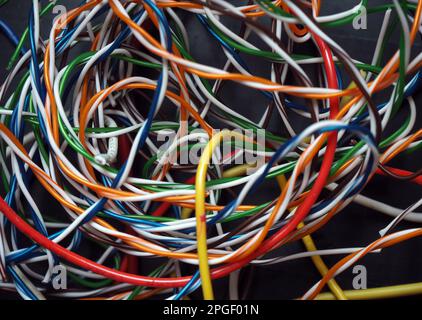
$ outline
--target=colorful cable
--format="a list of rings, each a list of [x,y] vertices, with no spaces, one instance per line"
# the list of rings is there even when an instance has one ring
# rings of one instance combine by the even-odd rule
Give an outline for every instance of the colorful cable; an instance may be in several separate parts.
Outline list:
[[[422,170],[395,168],[391,161],[398,157],[415,159],[422,146],[422,130],[418,122],[415,95],[421,87],[422,54],[417,51],[421,24],[422,1],[395,1],[373,7],[366,1],[324,17],[322,1],[257,0],[237,6],[225,0],[152,1],[87,0],[54,21],[45,40],[41,21],[60,1],[33,1],[24,34],[17,36],[6,21],[0,20],[0,32],[16,47],[6,69],[8,73],[0,87],[0,160],[3,198],[0,198],[0,290],[17,293],[24,299],[38,300],[51,298],[128,300],[156,297],[176,300],[186,298],[201,287],[204,299],[214,299],[213,279],[229,277],[229,297],[238,298],[242,270],[249,266],[262,266],[311,257],[323,278],[305,293],[303,298],[369,299],[421,294],[419,283],[393,287],[373,288],[355,293],[343,289],[333,278],[370,253],[422,235],[421,227],[391,232],[403,220],[421,224],[418,199],[404,210],[361,194],[376,174],[420,186]],[[353,202],[391,217],[380,237],[366,247],[317,249],[311,236]],[[353,23],[364,7],[369,15],[385,13],[371,61],[357,61],[325,31]],[[250,101],[257,115],[254,119],[225,102],[223,91],[228,82],[259,94],[265,103]],[[215,54],[224,58],[224,63],[202,63],[205,49],[191,37],[187,21],[194,21]],[[280,194],[271,200],[252,205],[250,197],[271,180],[279,181]],[[63,265],[69,275],[68,290],[52,290],[55,266]],[[277,248],[303,242],[305,250],[286,256],[276,256]],[[388,38],[397,28],[401,38],[396,52],[385,51]],[[140,264],[158,257],[161,265],[152,267],[147,277],[138,273]],[[347,255],[330,268],[322,260],[323,255]],[[255,74],[255,62],[265,66],[267,76]],[[314,55],[298,53],[304,44],[313,49]],[[271,130],[270,120],[277,119],[282,130]],[[327,284],[332,294],[320,293]],[[298,126],[298,116],[306,126]],[[93,249],[85,255],[85,247]]]

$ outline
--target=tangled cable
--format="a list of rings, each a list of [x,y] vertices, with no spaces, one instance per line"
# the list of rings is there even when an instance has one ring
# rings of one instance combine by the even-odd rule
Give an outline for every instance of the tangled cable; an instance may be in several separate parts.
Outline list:
[[[422,148],[422,130],[416,121],[417,109],[413,96],[421,86],[422,53],[413,49],[421,26],[422,1],[393,1],[384,5],[369,8],[366,0],[342,12],[320,16],[322,1],[256,0],[238,6],[223,0],[86,0],[54,21],[47,40],[41,37],[40,21],[58,2],[34,0],[29,14],[27,30],[19,38],[4,21],[0,21],[0,29],[16,48],[8,66],[9,73],[0,88],[0,160],[4,197],[0,201],[0,289],[15,292],[25,299],[67,298],[90,299],[145,299],[156,295],[178,301],[201,287],[204,299],[214,299],[212,280],[229,276],[230,299],[239,299],[239,271],[248,265],[262,266],[311,257],[323,278],[303,295],[304,299],[380,298],[422,293],[422,283],[355,291],[344,291],[333,278],[368,254],[421,235],[422,228],[392,231],[403,219],[421,224],[421,198],[406,209],[396,208],[360,194],[374,175],[380,174],[422,185],[421,169],[415,172],[390,167],[389,162],[398,156],[410,155]],[[392,220],[380,233],[380,238],[364,247],[317,250],[311,235],[353,202],[391,216]],[[364,9],[369,14],[384,12],[384,18],[371,62],[358,61],[326,34],[325,30],[352,23]],[[225,102],[221,91],[229,82],[258,93],[267,102],[250,104],[260,117],[252,120]],[[203,57],[197,55],[185,21],[195,18],[213,50],[225,57],[224,65],[201,63]],[[272,181],[276,181],[280,191],[274,199],[251,205],[250,196]],[[53,290],[55,266],[64,266],[69,279],[66,290]],[[401,37],[397,52],[387,57],[384,50],[387,40],[398,27]],[[307,250],[286,256],[277,255],[276,249],[302,240]],[[330,269],[322,260],[323,255],[346,255]],[[258,75],[251,61],[265,65],[266,76]],[[150,271],[148,276],[139,275],[140,265],[147,261]],[[314,47],[314,55],[299,54],[302,45]],[[399,112],[407,115],[404,123],[395,129]],[[281,130],[271,130],[270,123],[275,117]],[[332,293],[319,294],[326,284]]]

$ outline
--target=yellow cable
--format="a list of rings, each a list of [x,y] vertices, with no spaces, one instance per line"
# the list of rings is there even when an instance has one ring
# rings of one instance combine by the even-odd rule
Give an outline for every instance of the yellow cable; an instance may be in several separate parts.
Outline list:
[[[383,287],[355,290],[347,290],[343,291],[347,299],[354,300],[360,300],[381,299],[394,298],[415,295],[422,295],[422,282],[418,282],[420,283],[415,283]],[[316,296],[315,300],[332,300],[336,298],[332,293],[326,292],[328,293],[322,293]]]
[[[245,174],[249,168],[252,168],[256,166],[248,164],[242,164],[244,165],[239,165],[224,171],[222,175],[223,178],[228,178],[241,176]],[[181,214],[181,218],[184,219],[188,219],[191,215],[194,209],[190,208],[182,208]]]
[[[191,208],[182,208],[181,214],[181,218],[184,219],[188,219],[191,215],[193,211],[193,209]]]
[[[347,300],[347,297],[344,292],[335,280],[331,278],[327,284],[330,289],[335,297],[339,300]],[[315,266],[318,270],[322,277],[328,272],[328,269],[321,257],[319,255],[311,256],[311,258]],[[303,236],[302,240],[306,248],[309,252],[316,251],[317,249],[313,240],[311,236],[308,235],[304,237]],[[301,228],[305,225],[301,222],[298,227]]]
[[[328,286],[332,292],[335,298],[339,300],[347,300],[347,298],[338,284],[333,278],[328,282]],[[328,271],[328,269],[321,257],[318,255],[310,257],[312,260],[315,266],[323,277]],[[317,250],[315,243],[310,235],[307,235],[302,238],[302,240],[306,248],[310,252]],[[280,175],[276,177],[276,178],[281,190],[284,188],[287,182],[284,175]],[[302,228],[304,225],[302,221],[298,226],[298,229]]]
[[[340,107],[341,108],[342,108],[351,101],[353,97],[351,96],[345,96],[341,98]],[[347,88],[347,90],[349,90],[353,89],[357,87],[355,82],[352,81]],[[361,72],[360,72],[362,76],[363,77],[365,78],[367,74],[366,72],[361,70]]]
[[[331,297],[341,300],[346,300],[348,299],[344,292],[338,284],[335,279],[331,279],[327,284],[330,289],[332,293]],[[321,275],[321,276],[325,276],[328,271],[328,269],[321,257],[321,256],[317,255],[311,257],[312,260],[315,266]],[[315,243],[310,235],[307,235],[302,238],[302,241],[309,252],[316,251],[317,249]],[[341,107],[345,106],[351,100],[351,96],[344,96],[341,101]],[[352,81],[347,89],[352,89],[356,87],[356,84]],[[298,225],[298,229],[302,228],[305,224],[301,223]],[[361,72],[361,74],[364,78],[366,76],[366,72]],[[284,185],[286,183],[280,180],[279,183],[280,185]]]
[[[236,166],[224,171],[223,175],[222,173],[223,178],[227,178],[238,177],[243,175],[246,174],[248,169],[253,168],[257,165],[247,164],[243,164],[241,165]]]
[[[195,196],[195,211],[196,221],[197,243],[199,266],[203,295],[205,300],[213,300],[214,298],[210,272],[208,260],[207,244],[206,223],[205,201],[206,187],[206,178],[208,166],[214,150],[219,144],[222,138],[226,136],[235,137],[240,137],[243,139],[244,137],[238,133],[225,130],[223,130],[212,137],[206,146],[200,159],[197,169],[195,184],[196,195]]]

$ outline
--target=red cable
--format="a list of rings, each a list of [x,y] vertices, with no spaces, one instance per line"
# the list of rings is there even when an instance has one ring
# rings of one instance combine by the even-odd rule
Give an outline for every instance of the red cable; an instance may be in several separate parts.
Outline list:
[[[153,216],[161,216],[170,208],[171,204],[170,202],[164,202],[150,215]]]
[[[120,135],[118,138],[119,149],[118,158],[118,163],[122,165],[127,159],[129,155],[131,147],[131,142],[128,135]]]
[[[322,162],[320,171],[314,184],[304,201],[300,204],[293,217],[288,223],[269,239],[265,241],[257,253],[259,255],[268,251],[278,244],[282,240],[298,227],[297,226],[307,215],[318,198],[325,185],[330,172],[334,157],[337,144],[337,132],[331,132],[328,137],[327,147]],[[338,80],[331,50],[323,40],[314,34],[314,38],[320,50],[322,55],[327,76],[328,87],[332,89],[338,89]],[[330,98],[330,119],[334,119],[339,111],[339,98]]]
[[[13,225],[15,225],[21,232],[29,237],[44,248],[53,252],[64,259],[80,267],[116,281],[137,285],[153,287],[180,287],[185,285],[192,278],[189,276],[174,278],[158,278],[136,275],[112,269],[97,263],[75,253],[55,243],[34,229],[15,213],[0,196],[0,209]],[[304,219],[317,199],[325,184],[334,158],[337,140],[337,133],[333,132],[329,134],[326,152],[324,156],[319,175],[307,197],[297,210],[294,217],[289,221],[290,222],[262,244],[261,247],[248,257],[236,262],[216,268],[211,271],[212,278],[214,279],[223,277],[240,268],[256,257],[265,253],[270,250],[295,229],[299,222]],[[337,88],[337,78],[331,52],[327,46],[322,40],[315,36],[315,39],[322,52],[327,75],[328,83],[331,88]],[[330,118],[334,118],[338,111],[339,101],[337,97],[330,100]]]
[[[329,175],[334,158],[337,142],[337,132],[331,132],[328,137],[327,148],[321,165],[321,169],[315,182],[308,195],[298,208],[293,217],[287,224],[276,233],[264,242],[254,253],[243,259],[222,267],[212,270],[212,278],[220,278],[242,267],[254,259],[266,253],[278,244],[292,232],[297,226],[307,215],[323,189]],[[315,35],[313,36],[321,52],[324,62],[325,69],[327,74],[327,78],[328,86],[333,89],[338,89],[338,80],[331,50],[322,39]],[[339,111],[339,98],[330,98],[330,119],[334,119]]]
[[[0,196],[0,210],[12,224],[16,226],[19,230],[44,248],[53,252],[57,255],[78,266],[84,269],[89,270],[119,282],[129,283],[137,285],[155,287],[169,287],[184,286],[191,277],[179,278],[169,278],[165,279],[134,275],[107,267],[90,260],[71,251],[55,243],[37,231],[16,214]]]
[[[155,216],[161,216],[169,209],[172,204],[169,202],[164,202],[150,215]],[[195,180],[195,176],[192,177],[185,181],[185,184],[193,184]]]
[[[401,169],[393,168],[394,167],[385,166],[386,169],[397,175],[404,177],[414,174],[413,172]],[[412,182],[421,185],[422,185],[422,175],[419,175],[413,179],[407,181]],[[381,169],[377,169],[376,173],[380,175],[387,176],[387,174],[383,171]]]
[[[0,197],[0,210],[11,223],[21,232],[44,248],[54,253],[58,256],[77,266],[118,282],[128,283],[141,286],[168,288],[181,287],[185,286],[191,278],[191,276],[187,276],[175,278],[157,278],[132,274],[122,271],[113,269],[90,260],[55,243],[37,231],[26,222],[6,203],[2,197]],[[249,256],[247,259],[212,270],[212,278],[214,279],[223,277],[234,271],[250,261]]]

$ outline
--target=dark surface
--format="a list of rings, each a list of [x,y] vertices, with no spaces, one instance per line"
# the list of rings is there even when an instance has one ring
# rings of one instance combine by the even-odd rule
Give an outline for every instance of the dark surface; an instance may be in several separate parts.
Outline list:
[[[378,231],[389,223],[390,218],[380,213],[355,205],[351,205],[331,220],[324,228],[313,235],[318,249],[363,246],[378,238]],[[373,287],[422,281],[422,239],[414,239],[388,249],[383,250],[381,254],[373,254],[363,259],[359,264],[366,265],[368,272],[368,287]],[[255,268],[251,288],[247,297],[253,299],[272,299],[293,298],[301,295],[320,278],[310,259],[289,262],[272,266]],[[327,30],[330,35],[347,50],[353,58],[370,62],[384,14],[376,14],[369,17],[368,30],[355,30],[350,26]],[[398,207],[405,208],[422,196],[420,186],[383,177],[376,176],[362,193],[376,199]],[[265,105],[260,96],[238,85],[228,84],[224,90],[223,101],[244,115],[253,119],[261,116]],[[204,62],[219,66],[223,63],[222,55],[213,51],[217,44],[208,37],[204,37],[203,30],[195,19],[190,18],[185,21],[191,36],[193,56]],[[9,23],[18,34],[22,33],[27,23],[27,18],[31,2],[27,0],[13,0],[0,9],[0,18]],[[420,150],[409,157],[403,156],[393,163],[396,167],[415,171],[422,164]],[[0,34],[1,49],[0,54],[0,81],[5,79],[5,67],[13,49],[9,42]],[[324,1],[324,11],[335,12],[344,7],[350,8],[359,1]],[[351,268],[336,279],[344,289],[351,289],[353,276]],[[390,39],[384,56],[390,57],[397,48],[399,40],[395,37]],[[251,200],[259,201],[273,192],[272,187],[262,188]],[[291,253],[304,250],[299,242],[282,249],[283,253]],[[420,91],[415,96],[418,103],[418,120],[416,126],[421,127],[420,103],[422,99]],[[52,15],[44,20],[42,34],[46,38]],[[277,132],[282,123],[275,115],[270,127]],[[339,256],[323,258],[329,266],[340,260]],[[254,72],[266,74],[259,63],[253,65]],[[399,225],[398,229],[413,227],[418,225],[404,222]],[[419,36],[414,53],[421,51],[421,41]],[[70,8],[81,1],[65,1],[66,5]],[[220,298],[228,298],[228,293],[223,291],[216,294]],[[386,3],[386,1],[369,1],[371,5]],[[220,286],[225,285],[224,280]]]

